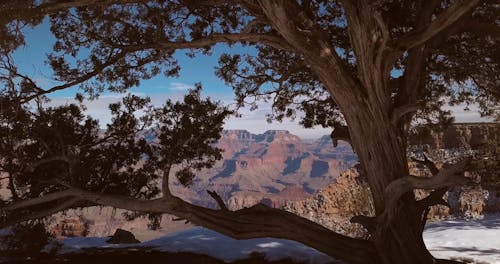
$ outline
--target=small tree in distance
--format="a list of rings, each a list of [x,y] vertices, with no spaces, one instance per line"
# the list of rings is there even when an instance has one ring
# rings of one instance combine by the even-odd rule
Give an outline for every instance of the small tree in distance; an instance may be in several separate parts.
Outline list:
[[[235,238],[274,237],[295,240],[349,263],[441,263],[428,252],[422,238],[423,216],[429,206],[439,202],[448,187],[468,182],[462,172],[476,162],[468,158],[439,170],[426,161],[434,177],[420,178],[409,175],[406,152],[408,133],[414,121],[448,123],[450,114],[440,109],[444,103],[477,103],[483,115],[498,115],[499,90],[498,39],[498,5],[492,1],[469,0],[389,1],[342,0],[336,1],[309,0],[163,1],[126,0],[78,1],[24,1],[0,3],[1,101],[1,168],[8,179],[13,198],[2,209],[2,226],[49,215],[69,208],[102,205],[148,213],[169,213]],[[146,99],[128,95],[121,104],[110,105],[114,120],[102,134],[99,130],[97,121],[83,116],[79,105],[43,108],[44,95],[78,85],[84,93],[76,95],[76,99],[93,98],[105,90],[122,92],[161,73],[171,77],[178,75],[180,67],[173,56],[176,51],[185,49],[192,58],[199,53],[209,54],[213,46],[220,43],[250,45],[256,50],[255,54],[223,54],[215,73],[234,89],[239,107],[251,99],[271,100],[274,105],[268,119],[301,116],[301,123],[308,128],[317,125],[334,128],[332,140],[343,139],[351,143],[367,176],[376,212],[374,216],[357,216],[356,221],[364,223],[371,233],[370,240],[355,239],[341,235],[293,214],[261,205],[230,212],[216,192],[209,192],[221,208],[217,210],[191,205],[169,192],[169,175],[173,166],[180,168],[176,175],[182,183],[189,184],[198,169],[211,166],[220,156],[220,151],[211,147],[218,138],[224,119],[231,112],[217,103],[200,97],[200,87],[189,93],[182,103],[168,102],[160,108],[153,108]],[[10,54],[25,42],[22,27],[39,25],[46,16],[56,41],[48,60],[58,84],[44,89],[34,80],[18,71]],[[413,189],[436,190],[424,199],[416,202]],[[145,131],[154,131],[160,142],[150,144],[143,135]],[[133,114],[140,110],[146,114],[141,119]],[[156,181],[162,181],[162,188],[157,187]]]

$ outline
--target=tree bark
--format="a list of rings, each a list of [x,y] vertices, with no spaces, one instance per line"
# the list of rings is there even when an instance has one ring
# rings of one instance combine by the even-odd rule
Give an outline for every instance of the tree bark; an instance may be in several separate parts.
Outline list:
[[[406,139],[402,131],[393,121],[390,94],[387,93],[387,79],[389,75],[384,52],[372,53],[377,45],[386,44],[388,35],[384,33],[383,21],[372,16],[369,11],[361,9],[354,3],[348,2],[345,7],[348,14],[351,41],[355,41],[355,48],[358,61],[359,73],[357,77],[348,72],[328,43],[321,30],[313,27],[307,28],[308,36],[296,29],[309,25],[307,17],[301,16],[298,8],[289,1],[259,1],[262,9],[273,25],[288,43],[302,53],[305,60],[321,81],[341,110],[346,120],[352,145],[358,155],[360,163],[366,172],[375,205],[377,218],[375,230],[372,236],[381,263],[387,264],[406,263],[434,263],[434,259],[424,245],[420,217],[412,191],[405,193],[392,208],[386,208],[387,197],[384,190],[392,182],[409,174],[406,156]],[[380,34],[371,34],[374,30]]]
[[[23,221],[48,216],[60,211],[78,206],[78,202],[83,202],[135,211],[154,213],[168,213],[190,221],[194,224],[205,227],[236,239],[245,239],[265,237],[270,237],[286,239],[297,241],[338,259],[357,264],[376,264],[380,263],[376,250],[372,242],[353,238],[338,234],[316,223],[286,211],[267,207],[261,204],[235,211],[230,211],[226,209],[217,210],[201,207],[188,203],[177,197],[168,194],[161,198],[153,200],[142,200],[125,196],[95,193],[75,188],[71,188],[65,191],[56,192],[45,196],[15,203],[1,209],[6,212],[23,210],[30,207],[50,203],[54,206],[49,208],[45,207],[39,211],[30,211],[23,215],[18,214],[7,221],[0,221],[0,228],[5,227]]]
[[[377,251],[383,263],[433,263],[433,258],[426,248],[423,240],[419,213],[416,207],[414,195],[412,191],[405,193],[393,208],[386,208],[387,197],[384,190],[391,182],[408,175],[408,169],[406,157],[406,144],[398,128],[394,126],[387,114],[371,111],[369,107],[356,109],[356,113],[345,114],[348,121],[353,146],[366,173],[376,208],[377,222],[374,234],[372,236]]]

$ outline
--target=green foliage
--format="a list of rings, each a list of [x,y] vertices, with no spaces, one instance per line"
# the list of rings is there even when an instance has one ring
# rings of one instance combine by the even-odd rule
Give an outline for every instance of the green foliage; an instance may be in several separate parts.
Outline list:
[[[15,26],[34,26],[41,22],[45,12],[50,14],[51,29],[56,39],[53,52],[48,55],[49,64],[54,70],[56,79],[63,83],[73,83],[81,86],[87,97],[94,97],[104,90],[123,91],[162,73],[170,77],[179,75],[180,66],[173,55],[176,49],[191,48],[186,52],[190,57],[200,53],[209,54],[216,41],[192,48],[181,44],[210,38],[217,35],[245,32],[274,36],[278,33],[259,13],[256,6],[233,3],[217,4],[194,1],[147,1],[143,3],[87,5],[69,10],[58,8],[58,1],[36,1],[24,0],[2,4],[0,32],[4,35],[1,46],[6,46],[3,53],[7,54],[24,43],[24,35]],[[448,118],[439,108],[445,103],[478,103],[482,114],[494,115],[500,99],[498,54],[496,16],[497,7],[493,1],[482,1],[477,8],[441,34],[430,40],[426,47],[429,51],[425,55],[425,65],[417,100],[426,104],[418,116],[427,122],[435,123]],[[249,103],[255,108],[255,100],[272,101],[273,111],[268,116],[269,121],[300,116],[302,124],[307,127],[318,125],[330,127],[344,118],[318,78],[304,61],[301,54],[291,51],[278,50],[259,42],[248,42],[242,40],[243,45],[254,45],[257,54],[239,55],[222,54],[216,74],[234,88],[239,106]],[[336,52],[347,73],[357,77],[359,64],[348,32],[349,24],[342,4],[338,1],[315,0],[311,1],[299,1],[298,5],[329,42]],[[417,27],[421,8],[429,4],[424,1],[384,1],[378,7],[393,39],[400,37]],[[395,73],[389,82],[397,104],[405,103],[407,96],[401,88],[410,63],[408,53],[404,53],[392,69]],[[455,1],[444,1],[431,11],[438,16]]]
[[[160,192],[157,183],[162,176],[162,172],[170,168],[178,168],[178,180],[185,185],[189,185],[195,175],[194,171],[212,166],[216,160],[221,158],[220,149],[215,148],[214,144],[220,136],[225,118],[232,112],[210,99],[203,99],[200,94],[201,86],[189,92],[181,103],[169,100],[161,107],[152,107],[149,99],[131,95],[125,96],[121,102],[109,105],[112,118],[106,129],[101,129],[97,120],[84,116],[81,106],[73,104],[54,107],[40,107],[35,109],[10,101],[0,117],[0,130],[4,136],[0,142],[0,168],[11,174],[16,187],[15,191],[17,196],[22,199],[32,198],[51,192],[64,189],[70,186],[96,192],[125,195],[145,199],[157,197]],[[21,210],[15,214],[29,213]]]
[[[174,55],[180,50],[192,58],[199,54],[210,54],[215,45],[222,42],[229,46],[237,42],[248,47],[246,55],[222,54],[214,73],[234,89],[238,107],[249,105],[255,110],[258,100],[270,101],[272,108],[267,121],[298,117],[305,127],[321,126],[332,127],[347,123],[337,101],[355,102],[347,89],[356,89],[360,107],[359,112],[374,113],[389,127],[396,109],[417,103],[421,106],[414,119],[404,117],[398,126],[402,131],[409,128],[412,120],[422,123],[449,124],[453,119],[441,108],[446,104],[477,103],[483,115],[498,115],[499,88],[498,6],[494,1],[486,0],[421,45],[399,51],[393,44],[410,32],[419,33],[432,19],[445,13],[456,1],[420,1],[398,0],[373,3],[318,0],[304,1],[284,1],[282,15],[289,15],[292,32],[280,29],[271,16],[257,3],[250,1],[101,1],[19,0],[0,3],[0,169],[8,174],[14,187],[14,199],[29,199],[72,186],[99,193],[118,194],[147,199],[159,196],[158,181],[163,171],[176,171],[176,177],[184,186],[192,183],[197,170],[210,167],[221,157],[220,150],[212,146],[220,136],[224,119],[233,113],[213,100],[201,98],[201,84],[187,94],[180,103],[169,100],[159,107],[152,106],[150,100],[133,95],[126,95],[121,102],[109,105],[113,120],[102,130],[97,120],[84,115],[84,99],[94,99],[105,91],[123,92],[161,74],[171,78],[179,75],[180,66]],[[56,40],[46,59],[57,85],[47,88],[20,72],[12,58],[12,53],[24,44],[24,28],[38,26],[45,18]],[[78,104],[48,107],[44,96],[53,92],[77,86],[83,91],[74,96]],[[357,26],[349,15],[349,2],[358,11],[369,10],[381,15],[367,20],[380,25]],[[309,46],[324,52],[335,67],[327,68],[313,63],[305,50]],[[386,52],[395,54],[396,62],[369,75],[365,66],[386,58]],[[350,108],[350,123],[362,128],[361,118]],[[329,71],[336,77],[339,69],[348,82],[326,76]],[[430,8],[429,21],[420,21],[426,8]],[[375,57],[376,50],[385,45],[387,49]],[[336,89],[336,82],[348,85],[343,89]],[[366,50],[359,42],[372,42]],[[288,9],[301,12],[288,14]]]

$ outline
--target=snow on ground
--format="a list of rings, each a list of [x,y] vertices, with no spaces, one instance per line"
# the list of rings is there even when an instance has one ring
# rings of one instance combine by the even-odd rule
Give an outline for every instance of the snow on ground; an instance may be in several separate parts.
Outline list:
[[[492,264],[500,264],[500,215],[491,215],[479,220],[470,221],[462,220],[450,220],[433,223],[428,225],[424,232],[424,241],[431,252],[435,257],[442,258],[460,258],[473,260],[477,262],[484,262]]]
[[[106,248],[144,247],[153,250],[172,252],[190,252],[209,255],[227,262],[247,258],[253,252],[257,252],[265,254],[267,260],[277,260],[289,257],[297,261],[308,261],[312,264],[332,263],[332,259],[328,256],[324,254],[297,242],[288,240],[269,238],[265,238],[242,240],[236,240],[210,230],[200,227],[196,227],[189,230],[173,233],[163,237],[137,244],[131,244],[115,245],[106,243],[107,238],[86,238],[78,237],[68,238],[58,241],[63,245],[58,253],[68,253],[77,252],[81,249],[95,247]]]
[[[186,251],[210,255],[216,258],[227,261],[231,261],[248,257],[253,252],[264,253],[268,260],[277,260],[289,257],[299,261],[305,261],[309,260],[312,263],[328,263],[333,260],[326,255],[295,241],[285,240],[281,239],[265,238],[242,240],[236,240],[204,228],[197,227],[187,231],[180,232],[161,238],[142,243],[143,246],[150,247],[155,247],[164,251]]]
[[[174,252],[190,252],[209,255],[226,261],[230,261],[247,258],[253,252],[264,253],[268,260],[276,260],[289,257],[297,261],[307,261],[312,264],[332,263],[331,258],[315,250],[297,242],[282,239],[266,238],[243,240],[236,240],[204,228],[196,227],[191,229],[170,234],[160,238],[137,244],[114,245],[106,243],[107,237],[79,237],[69,238],[59,241],[62,245],[59,253],[77,252],[84,248],[110,248],[145,247],[149,250],[156,250]],[[479,263],[500,264],[500,215],[493,215],[480,220],[471,221],[461,220],[450,220],[429,224],[424,233],[424,239],[427,246],[434,256],[447,259],[454,258],[461,258],[465,260],[473,260]]]

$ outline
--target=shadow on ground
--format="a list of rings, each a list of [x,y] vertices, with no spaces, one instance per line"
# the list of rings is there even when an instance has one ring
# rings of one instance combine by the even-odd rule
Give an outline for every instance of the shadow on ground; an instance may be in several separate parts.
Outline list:
[[[207,255],[181,252],[174,253],[170,252],[161,252],[142,249],[95,249],[83,250],[83,252],[56,256],[42,255],[34,259],[10,259],[5,263],[30,263],[49,264],[70,263],[93,264],[106,263],[104,264],[119,263],[146,263],[150,264],[163,263],[179,263],[214,264],[224,263],[241,264],[300,264],[305,263],[286,259],[271,261],[267,260],[263,254],[257,253],[252,253],[249,258],[230,262],[225,262]]]

